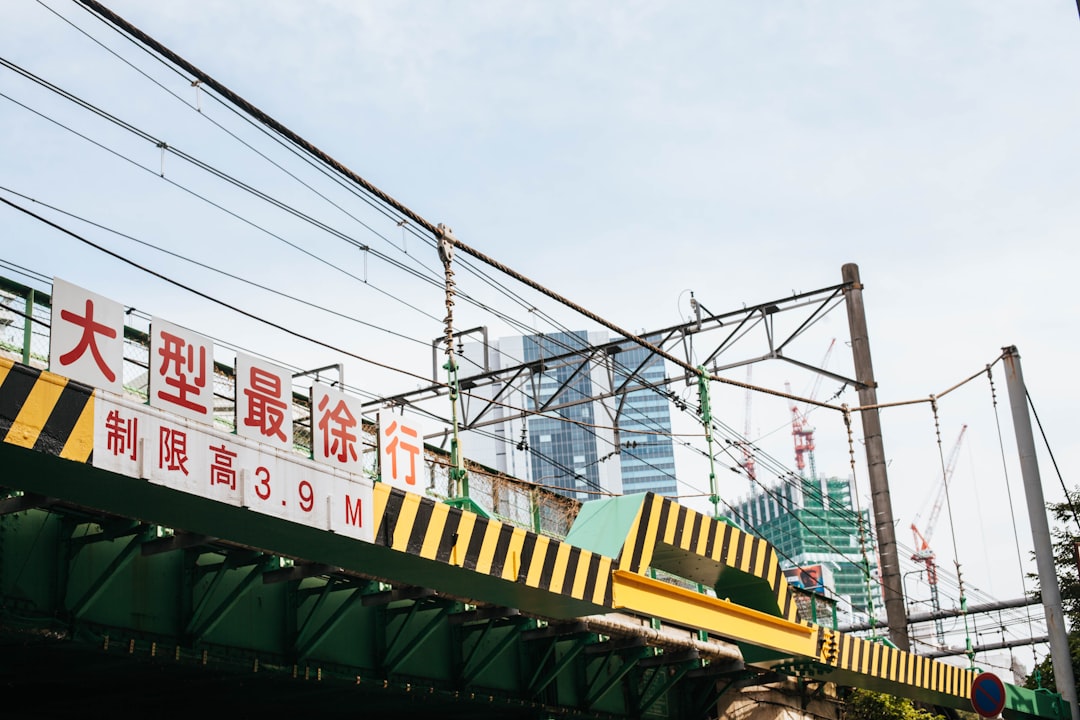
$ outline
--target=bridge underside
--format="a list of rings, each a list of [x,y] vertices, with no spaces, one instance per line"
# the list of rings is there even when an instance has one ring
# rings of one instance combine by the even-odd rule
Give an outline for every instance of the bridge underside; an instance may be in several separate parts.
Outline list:
[[[473,602],[415,585],[391,585],[354,569],[303,562],[254,544],[165,528],[146,517],[121,516],[55,496],[79,497],[72,484],[91,482],[93,472],[55,457],[0,443],[3,491],[0,512],[0,685],[39,717],[58,717],[110,708],[143,709],[168,716],[208,710],[287,717],[305,713],[362,712],[365,718],[437,711],[441,717],[546,717],[572,713],[579,717],[706,717],[724,689],[747,675],[733,645],[712,641],[715,652],[695,634],[670,629],[650,640],[619,631],[609,615],[590,621],[528,617],[511,608]],[[241,519],[269,523],[275,527],[237,528],[236,538],[258,531],[280,543],[294,542],[286,522],[247,515]],[[200,528],[199,504],[180,507]]]

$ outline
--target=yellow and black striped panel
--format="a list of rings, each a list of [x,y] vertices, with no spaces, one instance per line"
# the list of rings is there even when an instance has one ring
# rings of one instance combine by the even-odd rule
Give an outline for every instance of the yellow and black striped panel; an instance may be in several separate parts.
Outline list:
[[[651,493],[647,493],[617,561],[619,569],[642,574],[652,565],[658,543],[687,552],[765,580],[772,589],[780,616],[793,622],[800,622],[793,592],[783,573],[775,550],[767,541],[750,535],[727,523],[719,521],[674,502],[669,498]]]
[[[94,401],[93,388],[58,375],[0,358],[0,437],[4,442],[80,462],[90,462],[92,458],[94,427]]]
[[[880,679],[884,681],[917,687],[932,692],[968,699],[976,672],[902,651],[886,645],[835,631],[836,647],[835,659],[819,658],[822,662],[840,669]]]
[[[612,599],[611,575],[614,562],[611,558],[532,532],[447,505],[413,493],[407,493],[383,483],[376,483],[374,496],[375,542],[397,550],[541,590],[604,606],[610,606]]]

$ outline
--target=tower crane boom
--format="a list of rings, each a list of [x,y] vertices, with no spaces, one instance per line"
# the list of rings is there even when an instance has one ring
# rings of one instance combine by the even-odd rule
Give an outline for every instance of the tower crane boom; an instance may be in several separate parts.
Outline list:
[[[809,460],[811,480],[817,478],[814,450],[815,450],[814,435],[815,428],[810,425],[806,416],[810,409],[810,402],[806,404],[805,408],[801,409],[792,401],[790,407],[792,414],[792,433],[794,444],[796,466],[800,475],[805,475],[806,464]],[[808,400],[815,400],[821,384],[822,376],[819,372],[816,376]],[[833,337],[820,364],[820,368],[826,368],[836,341]],[[788,394],[792,394],[790,383],[785,381],[785,387]]]
[[[949,481],[954,471],[959,456],[959,452],[967,427],[964,423],[950,452],[941,481],[937,487],[937,491],[931,511],[920,533],[918,526],[919,514],[917,514],[911,528],[915,536],[915,542],[916,552],[927,551],[939,518]]]
[[[923,563],[926,568],[927,582],[930,587],[932,607],[936,611],[940,611],[940,602],[937,581],[936,556],[930,544],[942,507],[949,481],[954,471],[967,425],[964,424],[951,450],[942,476],[938,485],[938,490],[930,514],[921,532],[918,526],[919,514],[917,514],[910,527],[913,533],[915,550],[911,557],[914,561]],[[944,643],[943,631],[940,620],[936,620],[935,625],[939,642]]]
[[[750,443],[752,392],[750,387],[752,383],[752,365],[747,365],[746,382],[747,386],[745,400],[744,433],[740,444],[743,456],[743,461],[742,465],[750,482],[750,489],[752,494],[756,483],[756,466],[754,454]]]

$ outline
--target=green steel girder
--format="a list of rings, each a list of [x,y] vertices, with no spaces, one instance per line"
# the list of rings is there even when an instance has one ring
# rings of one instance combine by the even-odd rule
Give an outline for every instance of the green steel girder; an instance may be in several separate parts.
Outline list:
[[[156,538],[143,543],[141,547],[141,554],[145,557],[168,552],[173,552],[208,545],[217,540],[206,535],[178,532],[172,535]]]
[[[665,653],[657,658],[661,661],[654,666],[654,673],[649,682],[644,684],[646,689],[652,684],[657,673],[663,673],[662,680],[651,694],[644,695],[638,705],[638,715],[643,715],[658,701],[682,681],[686,674],[692,670],[701,667],[701,661],[696,651],[676,653]],[[640,665],[646,665],[647,659],[642,661]]]
[[[584,707],[590,709],[596,705],[599,700],[623,680],[625,676],[636,669],[639,661],[651,655],[653,648],[647,647],[643,643],[630,641],[622,647],[615,648],[606,653],[591,679],[587,684],[584,696]],[[601,683],[600,676],[608,669],[609,661],[614,658],[618,658],[620,663]]]
[[[16,553],[0,564],[0,631],[6,626],[12,591],[31,575],[46,579],[69,569],[70,538],[88,526],[95,540],[80,546],[79,577],[71,585],[82,596],[97,577],[108,577],[80,617],[64,625],[55,625],[54,594],[39,594],[19,609],[34,608],[44,627],[51,623],[75,637],[98,638],[97,644],[79,644],[84,652],[102,652],[184,667],[213,667],[227,662],[234,672],[256,673],[255,677],[296,668],[292,677],[317,679],[334,667],[337,678],[363,679],[361,692],[398,692],[404,704],[420,687],[429,696],[451,700],[459,713],[469,706],[479,715],[490,707],[535,708],[518,717],[541,717],[547,708],[573,710],[585,718],[612,720],[640,716],[629,678],[637,664],[618,637],[597,654],[584,653],[585,647],[601,645],[599,636],[575,622],[545,625],[510,608],[464,605],[417,587],[393,587],[324,567],[282,567],[278,555],[259,554],[207,537],[203,546],[192,536],[157,537],[161,532],[153,526],[136,535],[109,540],[95,531],[99,520],[76,512],[65,521],[62,508],[29,510],[5,517],[1,552]],[[687,679],[670,679],[661,688],[659,677],[642,692],[655,713],[657,699],[667,695],[669,707],[682,707],[675,698],[687,690]],[[586,677],[597,677],[596,692],[586,698]],[[254,616],[257,607],[275,608],[271,615]],[[645,656],[651,647],[629,648]],[[321,695],[321,686],[310,685],[308,691]],[[250,623],[252,634],[236,636]],[[300,697],[304,694],[295,686],[289,696]],[[18,568],[29,568],[17,583]],[[9,660],[0,659],[1,674]],[[625,692],[612,692],[622,682]],[[424,664],[435,666],[429,675]]]
[[[94,602],[117,576],[119,572],[135,558],[143,541],[146,530],[142,527],[116,555],[110,564],[100,573],[98,577],[76,602],[71,605],[68,611],[72,619],[80,619],[89,605]],[[71,562],[75,562],[79,558],[77,549]],[[115,538],[106,538],[110,540]]]
[[[691,678],[699,681],[684,694],[687,705],[686,711],[689,717],[706,717],[710,710],[716,708],[722,696],[748,674],[740,662],[734,661],[717,661],[699,670],[691,670],[684,679],[684,683]],[[721,684],[721,680],[725,675],[730,678]]]
[[[499,624],[509,629],[497,643],[484,655],[476,659],[483,646],[483,640],[496,625],[497,621],[487,621],[481,633],[481,638],[476,641],[471,652],[463,660],[459,683],[462,688],[468,688],[473,685],[484,671],[505,652],[518,643],[521,633],[532,624],[528,618],[516,617],[507,622]]]
[[[432,617],[426,620],[414,634],[406,633],[422,607],[426,609],[430,607],[430,602],[413,602],[406,611],[407,615],[394,637],[388,644],[384,657],[383,666],[388,676],[397,673],[403,665],[424,643],[434,632],[440,628],[456,603],[442,601],[435,604]]]
[[[193,607],[184,631],[184,635],[196,638],[200,637],[202,633],[196,632],[206,608],[211,606],[211,601],[217,594],[218,589],[230,572],[250,563],[251,558],[246,551],[226,553],[224,561],[210,565],[198,565],[197,558],[206,553],[196,550],[187,554],[194,555],[196,559],[192,572],[196,582],[208,575],[213,575],[210,583]],[[245,589],[249,583],[243,583]]]
[[[360,595],[358,588],[353,588],[349,585],[339,582],[337,578],[329,577],[321,588],[310,588],[309,592],[317,595],[314,605],[302,622],[298,624],[293,647],[294,652],[298,658],[309,654],[301,649],[303,648],[308,651],[317,644],[317,640],[309,645],[310,641],[317,638],[321,639],[328,630],[321,628],[319,632],[312,633],[312,638],[308,637],[309,631],[314,624],[314,620],[333,592],[353,589],[353,593],[343,605],[351,606],[353,598],[359,599]],[[296,587],[296,593],[298,604],[302,602],[300,598],[300,588]],[[266,582],[266,574],[263,581]]]
[[[0,516],[20,512],[31,509],[46,508],[58,502],[58,500],[34,493],[23,493],[14,495],[0,499]]]
[[[189,623],[187,631],[197,641],[213,630],[224,617],[237,603],[261,575],[270,568],[272,564],[276,562],[276,558],[269,556],[264,556],[261,560],[254,564],[243,578],[223,600],[207,612],[203,618],[201,610],[207,605],[201,602],[198,612],[194,613]],[[215,590],[217,580],[225,575],[225,567],[215,575]],[[209,589],[202,599],[207,600],[211,595]]]
[[[88,531],[76,537],[72,536],[69,541],[73,554],[77,553],[85,546],[97,543],[110,541],[123,537],[143,535],[148,531],[149,526],[143,523],[123,518],[106,518],[93,521],[85,521],[78,524],[91,526],[95,525],[99,528],[98,532],[90,533],[88,526]],[[145,541],[145,537],[140,539]]]
[[[345,590],[352,586],[352,592],[340,606],[318,628],[308,635],[307,630],[311,621],[317,614],[337,583],[332,577],[327,583],[311,611],[305,620],[304,624],[297,634],[297,640],[295,646],[295,652],[298,659],[303,660],[308,658],[316,647],[333,632],[352,609],[357,602],[361,601],[369,587],[375,583],[364,583],[358,587],[353,584],[336,589]]]
[[[576,621],[542,623],[499,605],[471,605],[417,585],[392,586],[372,579],[393,577],[396,555],[379,546],[367,547],[361,563],[339,537],[128,480],[42,454],[6,445],[0,448],[3,482],[57,501],[46,509],[24,506],[4,516],[0,549],[0,641],[15,619],[32,618],[36,626],[77,640],[67,647],[187,667],[227,668],[239,676],[332,678],[366,699],[377,693],[396,697],[405,709],[421,687],[425,696],[444,699],[431,709],[492,717],[490,708],[525,708],[503,716],[539,718],[548,713],[576,712],[582,718],[613,720],[635,717],[644,702],[654,717],[688,717],[684,696],[699,684],[692,669],[679,680],[663,683],[659,675],[639,690],[642,667],[622,650],[618,656],[589,655],[584,649],[605,639]],[[81,616],[67,620],[63,598],[81,598],[99,577],[110,578],[93,589],[95,600],[83,604]],[[15,655],[0,646],[0,675]],[[652,648],[631,649],[644,658]],[[159,524],[144,527],[131,518]],[[71,651],[57,647],[57,658]]]
[[[544,655],[537,664],[536,669],[530,679],[526,684],[527,694],[531,697],[537,697],[571,665],[582,654],[593,637],[589,632],[580,632],[568,638],[556,636],[551,638]],[[547,664],[556,654],[558,643],[569,641],[571,646],[545,671]]]

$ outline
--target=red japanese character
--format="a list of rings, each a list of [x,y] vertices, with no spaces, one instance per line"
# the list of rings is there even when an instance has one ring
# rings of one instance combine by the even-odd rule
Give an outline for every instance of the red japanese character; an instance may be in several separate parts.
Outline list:
[[[349,462],[350,458],[355,462],[358,458],[355,446],[357,435],[353,432],[349,432],[356,429],[358,423],[344,400],[339,400],[336,406],[331,410],[323,413],[329,402],[329,395],[324,395],[318,405],[318,410],[322,413],[318,425],[323,434],[323,457],[336,456],[339,461],[343,463]]]
[[[61,310],[60,317],[65,320],[82,328],[82,335],[77,345],[67,353],[59,357],[60,365],[69,365],[80,359],[86,350],[90,349],[95,362],[99,369],[109,382],[113,382],[116,376],[113,370],[109,368],[101,354],[96,341],[96,334],[100,334],[110,339],[116,339],[118,330],[93,320],[94,307],[92,299],[86,299],[85,308],[85,316],[79,316],[75,313],[66,309]]]
[[[208,449],[213,455],[210,468],[210,476],[211,484],[225,484],[235,491],[236,487],[236,472],[233,466],[233,460],[237,457],[237,453],[229,450],[224,443],[219,447],[212,446]]]
[[[409,472],[404,479],[407,485],[416,485],[416,459],[421,450],[419,446],[401,440],[400,435],[407,435],[415,439],[419,436],[417,430],[403,424],[399,427],[401,432],[395,433],[399,424],[393,420],[383,433],[387,436],[392,438],[383,451],[391,456],[391,476],[396,479],[398,478],[397,462],[398,448],[409,453],[410,466]]]
[[[183,337],[162,331],[161,335],[164,345],[158,350],[163,359],[158,374],[164,376],[164,383],[176,389],[177,394],[169,394],[160,390],[156,393],[158,398],[181,406],[198,413],[205,414],[209,408],[192,400],[189,395],[199,396],[200,390],[207,386],[207,368],[206,347],[200,344],[197,349],[198,354],[196,358],[196,346],[187,343]],[[188,374],[195,374],[189,382]]]
[[[243,391],[248,400],[247,416],[243,420],[245,425],[259,428],[263,436],[270,437],[277,437],[282,441],[287,441],[287,437],[283,429],[287,404],[281,399],[282,391],[281,377],[256,367],[250,367],[249,386]]]
[[[111,451],[115,457],[125,455],[130,448],[130,460],[137,460],[138,426],[138,417],[127,419],[121,418],[119,410],[113,409],[107,414],[105,422],[107,437],[107,450]]]
[[[189,474],[186,464],[188,458],[186,448],[186,432],[162,426],[160,430],[158,467],[171,471],[181,470],[185,476]]]

